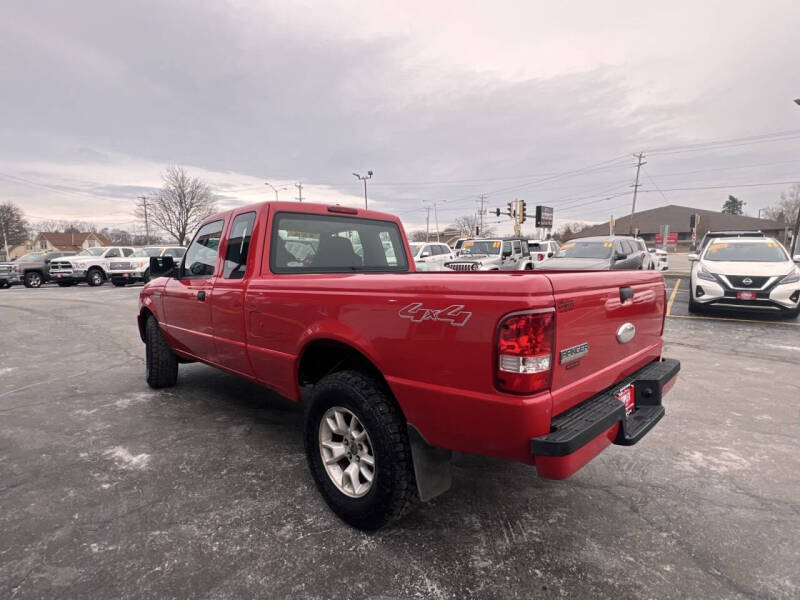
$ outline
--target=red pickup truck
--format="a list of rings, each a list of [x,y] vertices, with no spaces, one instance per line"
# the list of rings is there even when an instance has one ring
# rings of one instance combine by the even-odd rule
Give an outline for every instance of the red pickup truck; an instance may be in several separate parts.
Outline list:
[[[449,489],[451,451],[490,455],[534,465],[541,477],[566,479],[611,444],[634,445],[664,416],[662,398],[676,380],[680,364],[661,357],[665,307],[665,283],[656,271],[416,272],[400,220],[389,214],[339,206],[272,202],[240,208],[206,218],[178,265],[169,257],[151,258],[152,280],[141,291],[138,324],[146,349],[147,382],[154,388],[175,385],[181,362],[200,361],[262,384],[293,400],[306,403],[304,440],[310,472],[327,503],[343,520],[356,527],[373,530],[405,513],[418,501],[426,501]]]

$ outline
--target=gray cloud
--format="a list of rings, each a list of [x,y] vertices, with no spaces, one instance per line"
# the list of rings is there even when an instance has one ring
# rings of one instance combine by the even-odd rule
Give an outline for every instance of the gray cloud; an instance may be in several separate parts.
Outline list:
[[[687,82],[675,82],[685,93],[653,99],[649,91],[666,85],[664,77],[680,77],[670,65],[657,64],[649,76],[637,71],[648,66],[635,63],[604,65],[554,76],[516,79],[444,64],[409,61],[407,40],[395,35],[356,37],[323,34],[281,14],[280,5],[258,15],[238,5],[196,2],[5,2],[0,10],[0,66],[6,91],[0,99],[5,124],[0,159],[59,162],[65,165],[108,161],[111,155],[124,155],[164,164],[176,163],[260,177],[323,184],[357,195],[360,189],[351,171],[374,169],[371,195],[384,201],[382,207],[419,224],[422,200],[438,200],[443,221],[474,209],[476,194],[489,192],[492,207],[518,196],[564,208],[563,218],[602,220],[626,200],[598,200],[626,189],[634,175],[629,158],[597,170],[538,183],[544,174],[572,170],[639,150],[693,141],[800,128],[800,110],[789,107],[793,54],[788,52],[790,35],[770,43],[756,40],[742,56],[730,57],[738,72],[723,74],[694,94],[685,92]],[[748,182],[790,179],[798,164],[771,164],[787,160],[787,147],[796,153],[796,142],[736,148],[713,154],[652,156],[648,165],[642,204],[695,203],[714,208],[729,191],[659,194],[655,188],[687,187],[694,182]],[[87,192],[107,198],[133,197],[152,187],[113,181],[87,182]],[[779,188],[743,190],[754,208],[777,196]],[[236,203],[234,178],[223,189],[225,203]],[[743,170],[713,170],[759,163],[771,165]]]

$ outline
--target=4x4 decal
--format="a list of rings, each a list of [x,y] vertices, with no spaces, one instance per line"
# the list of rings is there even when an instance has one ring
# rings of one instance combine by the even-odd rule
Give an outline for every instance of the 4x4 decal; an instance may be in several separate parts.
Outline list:
[[[399,317],[409,319],[413,322],[422,322],[427,320],[444,322],[454,326],[460,327],[465,325],[472,315],[472,313],[464,310],[464,305],[451,305],[445,308],[437,309],[424,308],[421,302],[416,302],[403,307],[398,313]]]

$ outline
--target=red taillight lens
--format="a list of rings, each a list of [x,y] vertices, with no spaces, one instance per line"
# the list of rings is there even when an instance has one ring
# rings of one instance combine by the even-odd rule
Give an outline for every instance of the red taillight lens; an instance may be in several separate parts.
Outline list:
[[[496,376],[498,388],[504,391],[523,394],[532,394],[548,389],[551,381],[554,320],[554,312],[528,313],[509,316],[500,323],[498,338],[498,360]]]
[[[543,261],[545,258],[545,254],[541,253],[538,254],[538,259],[539,261]]]

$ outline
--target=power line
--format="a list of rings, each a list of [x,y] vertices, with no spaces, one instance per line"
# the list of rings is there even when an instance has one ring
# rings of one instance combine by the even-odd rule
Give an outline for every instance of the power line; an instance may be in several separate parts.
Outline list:
[[[647,154],[654,155],[675,154],[680,153],[700,151],[719,146],[717,149],[724,149],[749,145],[785,141],[789,141],[795,139],[800,138],[800,130],[797,129],[746,137],[707,141],[670,147],[664,147],[647,150]]]

